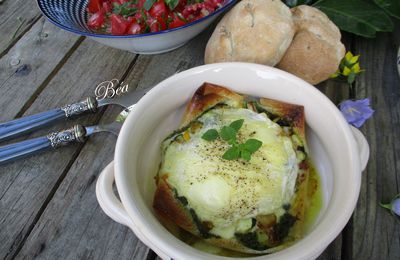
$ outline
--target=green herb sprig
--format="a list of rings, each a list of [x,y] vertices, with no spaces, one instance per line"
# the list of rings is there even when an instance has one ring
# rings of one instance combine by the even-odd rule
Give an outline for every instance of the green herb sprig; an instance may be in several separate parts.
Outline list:
[[[256,139],[249,139],[243,143],[239,143],[237,139],[237,135],[239,131],[243,124],[244,120],[240,119],[233,122],[228,126],[223,126],[219,132],[215,129],[209,129],[202,135],[202,139],[209,141],[213,141],[219,138],[225,141],[232,146],[223,154],[222,158],[228,160],[235,160],[240,158],[246,161],[250,161],[251,155],[255,152],[262,146],[262,142]]]
[[[131,2],[126,2],[122,4],[119,4],[114,2],[113,5],[113,13],[116,14],[121,15],[126,17],[131,16],[136,14],[138,9],[133,7],[129,7],[133,4],[137,4],[137,1],[129,1]]]

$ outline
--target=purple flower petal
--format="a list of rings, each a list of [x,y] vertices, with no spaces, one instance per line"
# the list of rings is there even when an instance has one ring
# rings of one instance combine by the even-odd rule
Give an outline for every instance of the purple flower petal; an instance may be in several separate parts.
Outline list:
[[[353,100],[349,100],[343,101],[340,105],[340,109],[343,115],[348,123],[353,125],[358,128],[362,126],[366,120],[372,116],[374,112],[374,110],[370,108],[370,101],[367,97],[366,99],[351,101]]]
[[[349,123],[357,128],[359,128],[363,125],[366,120],[365,118],[361,118],[357,119],[351,122],[347,122]]]
[[[400,197],[396,199],[392,202],[392,204],[391,208],[394,213],[398,216],[400,216]]]

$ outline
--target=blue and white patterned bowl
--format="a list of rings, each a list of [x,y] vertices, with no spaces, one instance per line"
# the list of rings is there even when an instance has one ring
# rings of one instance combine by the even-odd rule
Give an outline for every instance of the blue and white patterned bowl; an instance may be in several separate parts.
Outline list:
[[[98,34],[89,29],[85,22],[88,20],[88,14],[86,8],[89,0],[37,0],[38,5],[43,14],[47,17],[50,22],[63,29],[81,35],[86,36],[98,42],[108,46],[141,54],[153,54],[165,52],[175,49],[183,45],[202,31],[223,12],[233,6],[236,0],[226,0],[224,6],[207,16],[198,20],[177,28],[151,33],[136,35],[127,35],[121,36]]]

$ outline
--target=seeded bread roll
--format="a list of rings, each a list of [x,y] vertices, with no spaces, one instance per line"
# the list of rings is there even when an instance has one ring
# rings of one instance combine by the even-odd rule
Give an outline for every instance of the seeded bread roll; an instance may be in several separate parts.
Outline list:
[[[211,63],[233,61],[251,62],[273,66],[279,62],[290,44],[294,35],[294,30],[291,12],[288,7],[278,0],[243,0],[236,5],[233,9],[226,14],[217,26],[207,44],[205,52],[205,64]]]
[[[317,84],[329,78],[337,69],[339,64],[345,53],[345,46],[340,42],[341,36],[340,31],[332,21],[321,11],[313,7],[302,5],[291,9],[296,30],[296,33],[292,42],[282,59],[276,67],[296,75],[312,84]]]

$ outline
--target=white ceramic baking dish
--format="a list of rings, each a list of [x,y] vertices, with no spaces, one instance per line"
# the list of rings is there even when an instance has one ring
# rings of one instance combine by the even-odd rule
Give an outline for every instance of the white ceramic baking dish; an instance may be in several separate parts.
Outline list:
[[[369,153],[368,143],[359,130],[349,126],[335,105],[317,89],[299,78],[277,69],[260,65],[244,63],[223,63],[201,66],[176,74],[160,83],[141,99],[125,121],[117,141],[114,162],[105,168],[98,179],[96,192],[99,203],[106,214],[116,221],[127,226],[148,246],[164,259],[229,259],[197,250],[172,235],[157,219],[152,208],[152,200],[155,188],[154,180],[160,160],[160,143],[165,136],[177,127],[184,107],[196,89],[205,81],[225,86],[237,92],[260,97],[266,97],[303,105],[305,109],[308,142],[311,157],[321,177],[324,205],[317,219],[304,238],[282,251],[269,255],[251,257],[251,259],[311,259],[317,257],[338,235],[348,221],[355,207],[359,194],[361,179],[361,172],[367,164]],[[120,199],[114,194],[112,186],[115,181]]]

